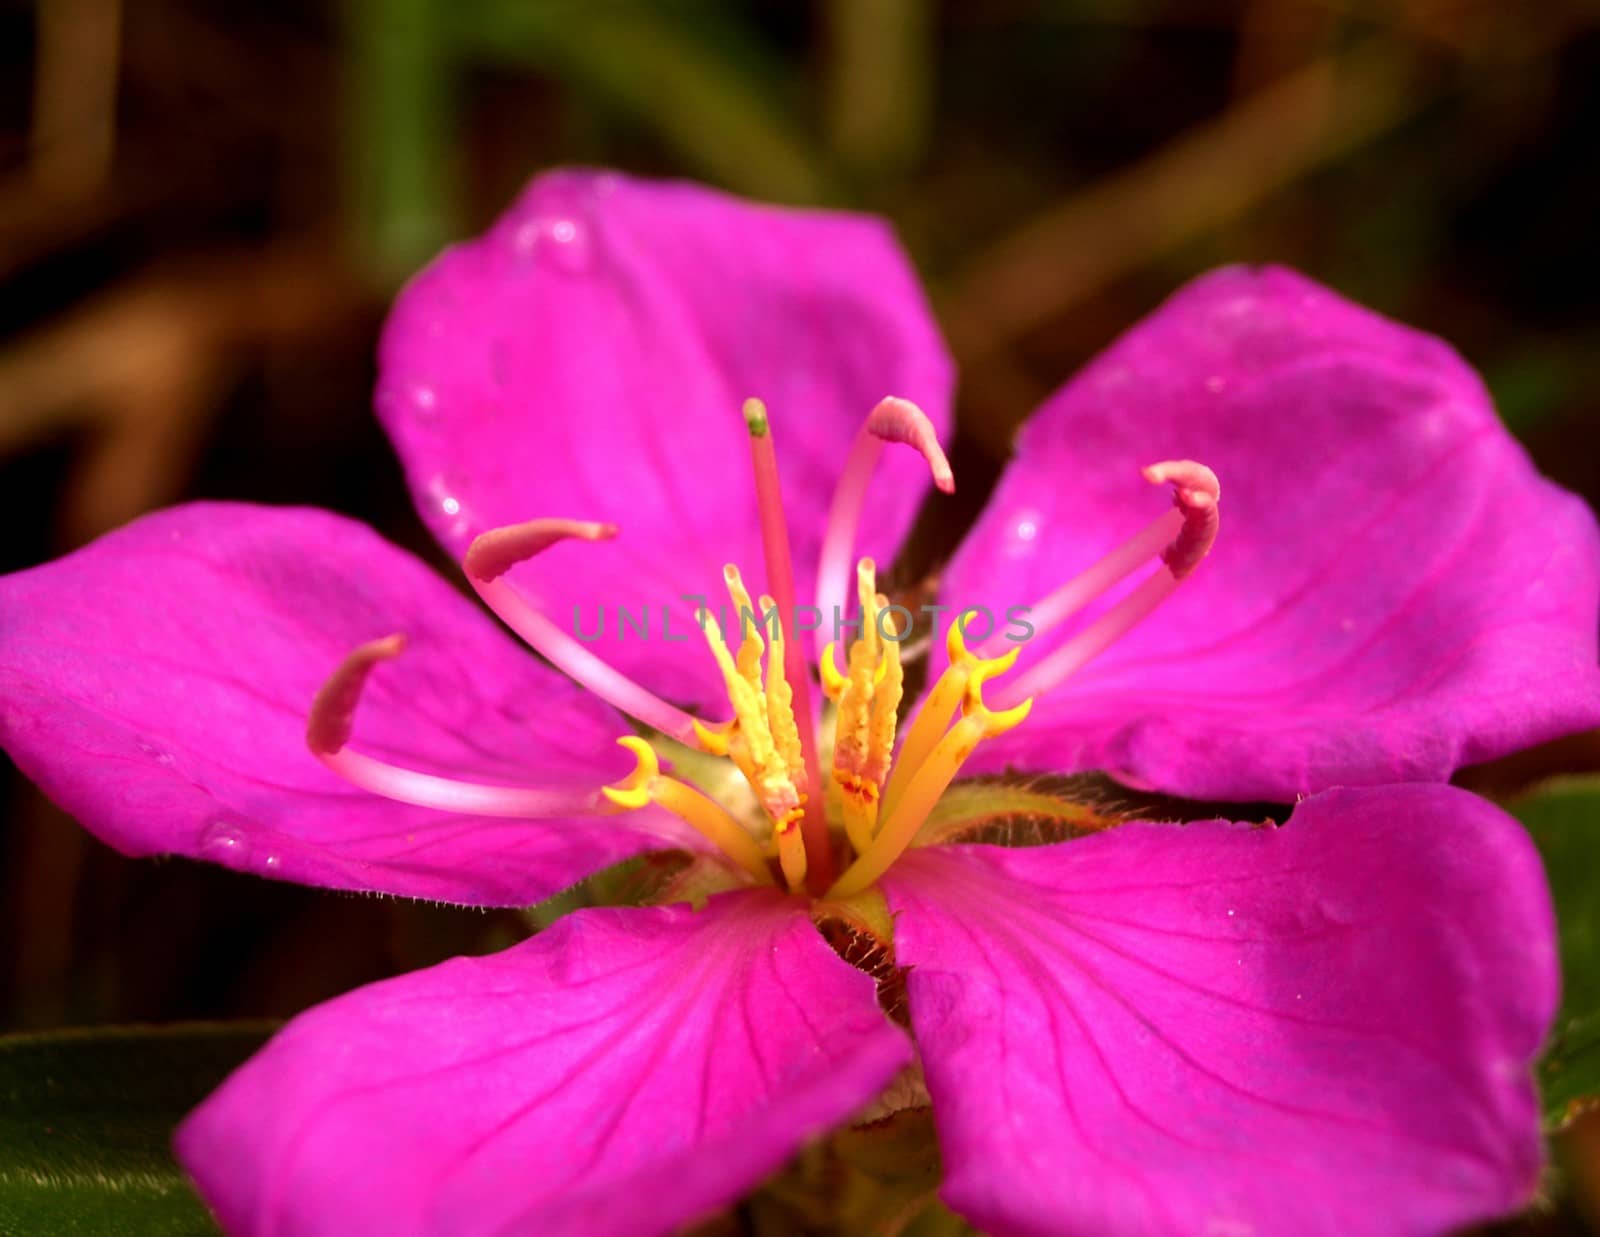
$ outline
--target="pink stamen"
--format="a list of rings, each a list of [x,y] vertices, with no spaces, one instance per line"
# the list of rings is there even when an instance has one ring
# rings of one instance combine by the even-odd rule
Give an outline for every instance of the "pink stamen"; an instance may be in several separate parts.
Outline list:
[[[770,424],[763,404],[749,399],[743,409],[750,435],[751,453],[769,591],[777,607],[784,636],[784,674],[793,694],[793,704],[808,787],[801,824],[806,856],[808,887],[819,896],[833,882],[834,865],[823,801],[823,787],[817,750],[816,717],[812,707],[810,679],[799,640],[791,638],[796,631],[796,592],[787,524],[783,510],[780,478]]]
[[[1220,519],[1218,508],[1220,485],[1215,473],[1208,466],[1189,460],[1161,462],[1144,468],[1142,475],[1153,484],[1170,483],[1174,485],[1174,505],[1184,517],[1184,525],[1177,538],[1161,555],[1176,580],[1184,579],[1209,552],[1216,538]]]
[[[457,813],[502,817],[529,818],[601,814],[605,803],[595,793],[499,786],[465,782],[402,768],[347,749],[355,711],[371,671],[380,663],[397,657],[405,648],[405,636],[396,634],[363,645],[352,651],[327,679],[315,697],[307,724],[307,743],[312,752],[334,772],[356,786],[392,800]]]
[[[513,566],[568,538],[589,541],[607,540],[618,533],[617,525],[562,519],[536,519],[525,523],[491,530],[478,536],[469,547],[462,564],[469,581],[487,605],[533,649],[582,686],[625,713],[675,739],[690,745],[695,744],[693,720],[688,714],[655,695],[587,649],[570,634],[562,630],[501,577]]]
[[[1054,627],[1133,572],[1141,562],[1159,554],[1163,566],[1088,626],[1016,678],[1002,693],[1004,703],[1017,702],[1055,687],[1129,631],[1162,603],[1208,554],[1218,533],[1220,485],[1211,468],[1188,460],[1159,462],[1144,469],[1142,475],[1153,484],[1172,483],[1176,510],[1163,515],[1104,558],[1044,599],[1029,615],[1037,636]]]
[[[890,395],[876,405],[856,435],[834,493],[819,560],[817,606],[827,616],[831,605],[848,600],[857,531],[869,485],[885,442],[901,443],[915,448],[928,463],[936,487],[945,494],[954,493],[954,476],[930,420],[916,404]],[[827,641],[826,623],[816,634],[818,656]]]

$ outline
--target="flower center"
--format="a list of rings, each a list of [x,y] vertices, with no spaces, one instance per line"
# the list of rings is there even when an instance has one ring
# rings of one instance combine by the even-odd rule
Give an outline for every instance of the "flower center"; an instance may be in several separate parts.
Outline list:
[[[615,524],[545,518],[483,533],[471,544],[462,565],[483,601],[538,652],[592,692],[668,739],[729,759],[752,788],[765,820],[754,830],[696,787],[664,773],[655,746],[635,735],[617,740],[637,762],[626,779],[589,793],[482,785],[401,769],[349,749],[352,720],[367,675],[404,648],[402,635],[374,641],[351,652],[318,694],[307,726],[308,745],[329,767],[360,786],[398,800],[456,811],[516,817],[596,815],[657,805],[694,827],[754,880],[837,901],[866,893],[916,840],[932,812],[979,744],[1023,723],[1038,694],[1051,690],[1154,610],[1205,557],[1217,533],[1218,484],[1210,469],[1190,461],[1168,461],[1143,470],[1148,482],[1173,485],[1176,507],[1026,611],[1037,639],[1153,560],[1160,564],[1105,612],[1030,666],[990,709],[984,685],[1013,668],[1021,646],[996,654],[997,635],[969,650],[960,617],[946,633],[947,664],[895,750],[904,685],[900,643],[911,633],[897,622],[868,557],[855,564],[857,616],[841,670],[834,640],[820,649],[820,682],[833,707],[833,746],[825,781],[820,765],[810,679],[799,644],[795,587],[771,427],[765,407],[753,399],[745,404],[769,594],[753,601],[737,565],[723,568],[734,621],[726,627],[705,608],[699,621],[726,689],[733,717],[708,725],[639,685],[564,632],[504,578],[511,567],[564,540],[597,541],[618,535]],[[867,488],[884,442],[905,443],[922,453],[939,488],[948,492],[954,482],[930,422],[913,403],[890,397],[873,409],[850,452],[830,512],[818,573],[819,612],[841,600]]]

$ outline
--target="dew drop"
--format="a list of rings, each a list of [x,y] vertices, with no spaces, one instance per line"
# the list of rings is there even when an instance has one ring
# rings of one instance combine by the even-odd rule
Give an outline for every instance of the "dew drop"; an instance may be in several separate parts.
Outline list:
[[[1010,521],[1005,540],[1005,551],[1008,557],[1017,558],[1029,556],[1035,552],[1042,525],[1042,516],[1037,510],[1025,509],[1017,513]]]
[[[141,740],[138,744],[140,752],[151,759],[155,764],[165,767],[170,767],[174,762],[173,755],[150,742]]]
[[[443,476],[436,476],[426,485],[426,493],[441,513],[451,521],[446,532],[453,537],[463,537],[467,535],[470,523],[470,516],[466,504],[460,496],[458,485]]]
[[[207,826],[199,841],[199,850],[202,856],[212,861],[231,866],[241,866],[249,856],[248,837],[242,829],[224,820],[216,820]]]
[[[427,420],[431,420],[437,415],[437,394],[433,387],[423,384],[417,384],[410,389],[410,403],[418,416]]]
[[[275,854],[268,854],[263,860],[263,867],[269,871],[273,871],[278,870],[281,866],[281,857]]]
[[[1225,388],[1227,384],[1225,378],[1220,375],[1213,375],[1205,378],[1204,385],[1206,390],[1214,394],[1222,392]]]
[[[563,214],[542,214],[521,223],[512,234],[512,247],[519,257],[539,262],[569,274],[581,273],[589,267],[591,245],[588,227],[576,215]]]

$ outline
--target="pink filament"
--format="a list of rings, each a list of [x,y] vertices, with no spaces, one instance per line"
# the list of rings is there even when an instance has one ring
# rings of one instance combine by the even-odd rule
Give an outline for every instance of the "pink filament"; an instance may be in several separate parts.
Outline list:
[[[465,782],[398,767],[347,749],[355,711],[371,671],[380,663],[398,656],[405,649],[405,636],[397,634],[359,646],[346,657],[317,692],[307,724],[307,744],[315,755],[334,772],[356,786],[393,800],[457,813],[522,818],[599,814],[603,804],[593,793],[497,786]]]
[[[1162,603],[1208,554],[1218,532],[1220,486],[1212,469],[1190,460],[1160,462],[1144,469],[1142,475],[1153,484],[1173,484],[1175,510],[1158,517],[1132,538],[1038,603],[1029,615],[1037,636],[1055,627],[1130,574],[1145,560],[1158,555],[1164,565],[1087,627],[1024,672],[1001,692],[1002,704],[1009,705],[1053,688],[1127,633]]]
[[[1168,547],[1183,527],[1184,516],[1176,510],[1164,513],[1124,543],[1034,605],[1026,617],[1034,629],[1035,638],[1053,629]],[[992,656],[993,651],[1008,643],[996,632],[976,650],[980,656]]]
[[[1000,694],[1000,707],[1007,707],[1054,687],[1108,647],[1143,619],[1177,588],[1179,581],[1163,566],[1107,612],[1018,677]]]
[[[806,854],[808,888],[819,895],[833,882],[834,864],[823,803],[823,789],[815,735],[816,717],[812,709],[810,679],[796,632],[796,593],[788,531],[782,505],[781,486],[770,424],[764,424],[760,433],[752,428],[750,440],[759,516],[769,590],[778,610],[784,639],[784,675],[791,689],[808,788],[801,825]]]
[[[491,530],[474,539],[462,563],[467,577],[484,602],[535,651],[592,693],[623,712],[681,742],[694,743],[694,720],[685,712],[658,697],[584,647],[575,637],[562,630],[500,577],[515,564],[537,554],[564,539],[604,540],[617,535],[616,525],[568,520],[547,519]]]
[[[937,439],[937,434],[927,417],[912,401],[887,396],[872,410],[854,440],[833,496],[819,560],[817,607],[826,616],[831,605],[848,602],[854,548],[865,498],[878,460],[886,441],[907,444],[920,452],[929,465],[936,487],[946,494],[954,492],[954,476]],[[814,637],[819,657],[830,636],[825,622]]]
[[[335,753],[316,753],[323,763],[350,783],[392,800],[462,814],[527,819],[602,814],[605,804],[595,793],[532,788],[519,788],[464,782],[397,767],[346,749]]]

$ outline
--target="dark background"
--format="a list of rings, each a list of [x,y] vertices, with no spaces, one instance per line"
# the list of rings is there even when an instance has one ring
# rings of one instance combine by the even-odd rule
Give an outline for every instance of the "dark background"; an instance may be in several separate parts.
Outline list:
[[[1550,476],[1600,499],[1600,150],[1600,6],[1575,0],[1216,0],[635,4],[539,0],[294,0],[0,0],[0,571],[37,564],[151,508],[196,496],[320,504],[349,513],[438,561],[407,501],[397,467],[369,412],[373,345],[392,290],[449,239],[481,230],[535,170],[569,161],[700,179],[756,198],[860,207],[892,216],[927,283],[963,375],[955,466],[974,511],[1020,418],[1085,359],[1193,274],[1227,260],[1278,260],[1451,341],[1485,374],[1505,418]],[[503,939],[513,927],[496,916],[292,888],[186,862],[126,861],[90,838],[0,763],[0,1028],[288,1014],[351,986]],[[1600,769],[1600,739],[1589,735],[1464,779],[1500,792],[1552,771]],[[1600,1159],[1593,1125],[1568,1137],[1570,1154]],[[960,530],[924,530],[927,556]]]

